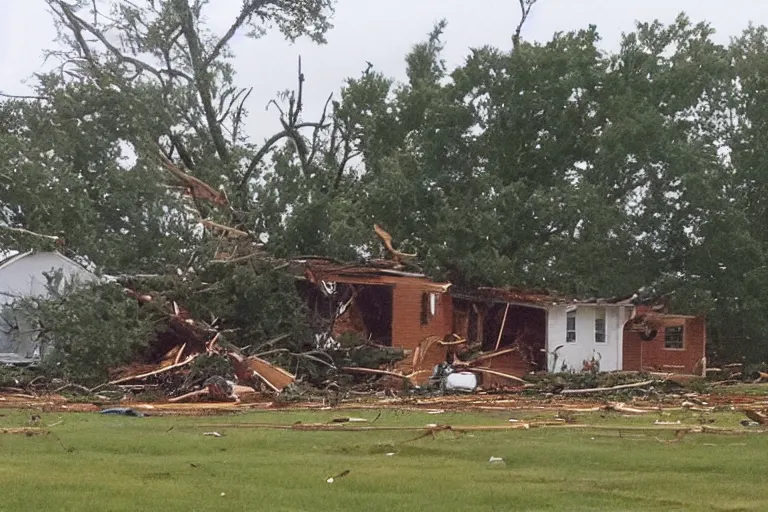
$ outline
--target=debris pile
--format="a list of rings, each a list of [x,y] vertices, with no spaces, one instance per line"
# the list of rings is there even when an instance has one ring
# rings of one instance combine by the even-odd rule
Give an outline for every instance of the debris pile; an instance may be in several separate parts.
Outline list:
[[[144,390],[150,380],[164,384],[171,394],[194,387],[198,388],[170,399],[171,402],[203,400],[240,402],[243,396],[254,398],[258,396],[257,389],[263,386],[278,394],[297,379],[294,375],[255,356],[245,356],[238,348],[223,342],[222,333],[210,326],[190,318],[189,313],[175,302],[171,302],[168,316],[167,329],[159,333],[145,355],[144,360],[113,371],[113,378],[104,386],[117,386],[130,391]],[[199,382],[189,382],[192,375],[190,368],[195,361],[204,357],[221,359],[230,362],[235,380],[231,380],[222,375],[212,375]],[[126,290],[142,304],[156,303],[154,296]]]

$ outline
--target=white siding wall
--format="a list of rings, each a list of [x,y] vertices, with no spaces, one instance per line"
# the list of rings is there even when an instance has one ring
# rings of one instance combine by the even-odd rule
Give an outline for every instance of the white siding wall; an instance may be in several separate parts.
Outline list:
[[[95,280],[96,276],[78,265],[55,253],[41,252],[24,256],[10,262],[0,270],[0,306],[14,302],[19,297],[42,297],[48,295],[46,287],[47,280],[42,272],[49,272],[53,269],[62,269],[65,281],[76,279],[81,282],[87,282]],[[0,353],[14,353],[22,357],[32,357],[37,347],[35,340],[36,336],[31,332],[31,326],[22,318],[14,318],[14,322],[18,323],[19,330],[9,330],[8,325],[0,319]]]
[[[562,362],[562,356],[566,348],[565,346],[558,351],[558,358],[556,362],[552,353],[557,346],[566,345],[565,341],[566,337],[566,306],[555,306],[548,309],[548,328],[547,333],[548,371],[553,372],[559,372]]]
[[[584,361],[594,358],[599,360],[601,371],[613,371],[622,369],[623,327],[632,308],[620,306],[603,306],[579,305],[576,309],[576,341],[572,343],[566,343],[566,324],[567,310],[566,306],[556,306],[549,308],[548,336],[549,370],[559,372],[564,363],[570,371],[581,371]],[[605,307],[606,343],[596,343],[594,327],[596,315],[596,309]],[[553,357],[550,353],[559,345],[564,345],[558,352],[558,361],[553,369]]]

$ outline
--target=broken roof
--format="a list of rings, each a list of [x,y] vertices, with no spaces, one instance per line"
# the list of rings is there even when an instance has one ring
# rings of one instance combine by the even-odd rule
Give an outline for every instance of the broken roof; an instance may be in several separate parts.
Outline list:
[[[608,298],[593,298],[581,299],[545,290],[529,289],[517,287],[496,288],[482,287],[471,293],[465,295],[466,298],[511,303],[544,307],[560,305],[632,305],[632,300],[635,296],[634,294],[629,296]]]
[[[435,282],[422,273],[403,270],[403,266],[387,260],[371,260],[360,263],[342,263],[337,261],[325,259],[308,259],[303,261],[307,278],[314,282],[324,281],[366,285],[401,285],[412,286],[438,293],[446,293],[452,284]]]

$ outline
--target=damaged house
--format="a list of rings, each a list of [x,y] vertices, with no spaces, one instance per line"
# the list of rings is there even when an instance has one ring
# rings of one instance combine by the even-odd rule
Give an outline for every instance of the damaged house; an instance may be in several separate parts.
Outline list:
[[[649,369],[682,373],[706,375],[706,320],[704,316],[697,316],[669,314],[647,306],[640,305],[636,307],[634,316],[625,324],[622,353],[624,370],[645,371]]]
[[[407,358],[397,367],[406,374],[417,372],[416,381],[423,382],[428,378],[433,366],[445,360],[447,350],[443,343],[453,332],[453,310],[452,299],[449,293],[450,284],[434,282],[422,274],[399,270],[394,262],[378,260],[362,264],[345,264],[320,259],[306,262],[306,279],[316,287],[310,301],[312,309],[318,312],[325,309],[324,317],[331,319],[330,335],[337,340],[351,333],[362,337],[369,343],[403,350]]]
[[[704,372],[706,336],[704,318],[666,314],[662,311],[654,312],[632,303],[632,297],[582,300],[553,294],[545,291],[510,288],[481,288],[469,293],[453,293],[454,331],[457,335],[481,346],[483,353],[490,353],[485,362],[486,366],[500,372],[519,376],[534,372],[652,370],[698,373]],[[501,384],[500,379],[486,375],[483,385]]]
[[[30,251],[13,255],[0,262],[0,364],[17,364],[28,363],[39,360],[42,356],[42,348],[37,341],[38,334],[28,320],[19,315],[4,311],[4,306],[24,298],[48,297],[53,292],[62,293],[67,285],[97,281],[97,276],[73,260],[56,251],[47,252],[43,251],[39,252]]]

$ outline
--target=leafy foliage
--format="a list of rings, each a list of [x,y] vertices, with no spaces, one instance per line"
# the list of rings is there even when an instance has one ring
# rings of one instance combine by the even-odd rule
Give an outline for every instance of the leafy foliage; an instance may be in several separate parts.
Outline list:
[[[113,284],[96,284],[80,288],[70,293],[45,300],[25,299],[13,306],[38,323],[43,343],[50,347],[50,353],[44,362],[48,374],[87,384],[101,383],[106,379],[109,369],[132,362],[154,335],[157,320],[142,314],[135,299],[127,296],[121,287]]]

